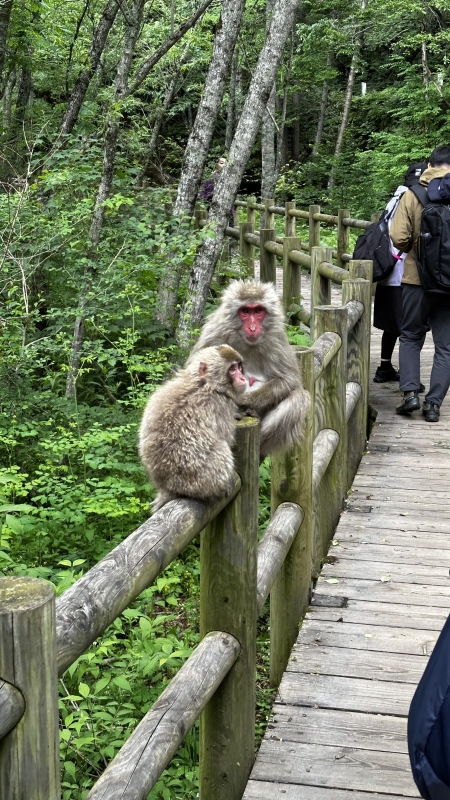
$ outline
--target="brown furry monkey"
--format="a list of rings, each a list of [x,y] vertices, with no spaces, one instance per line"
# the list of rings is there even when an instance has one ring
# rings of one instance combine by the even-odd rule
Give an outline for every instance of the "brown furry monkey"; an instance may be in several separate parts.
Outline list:
[[[139,454],[152,482],[159,491],[153,505],[153,510],[157,510],[168,501],[180,496],[204,500],[220,499],[232,490],[234,462],[231,448],[235,437],[236,398],[247,389],[248,384],[243,372],[241,355],[226,344],[199,350],[176,376],[157,389],[151,396],[144,411],[139,434]]]
[[[249,391],[239,397],[238,405],[253,409],[261,419],[261,456],[290,449],[294,443],[301,441],[304,416],[310,402],[310,396],[303,388],[300,374],[294,350],[289,344],[286,333],[283,310],[273,284],[251,280],[243,281],[232,281],[224,292],[219,308],[207,318],[198,341],[188,362],[204,347],[225,342],[243,355],[244,371],[249,383]]]

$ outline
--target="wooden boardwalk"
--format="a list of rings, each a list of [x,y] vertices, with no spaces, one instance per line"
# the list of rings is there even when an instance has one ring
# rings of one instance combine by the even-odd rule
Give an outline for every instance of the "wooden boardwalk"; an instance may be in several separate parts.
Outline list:
[[[410,772],[406,736],[407,715],[411,698],[439,633],[450,610],[450,492],[450,396],[444,401],[439,424],[425,423],[420,411],[404,418],[393,413],[400,398],[398,384],[371,384],[371,403],[378,411],[377,422],[343,513],[308,611],[279,689],[271,719],[253,769],[243,800],[367,800],[383,794],[389,800],[419,796]],[[422,354],[422,381],[428,386],[433,347],[429,333]],[[374,329],[372,340],[372,377],[379,362],[380,334]]]

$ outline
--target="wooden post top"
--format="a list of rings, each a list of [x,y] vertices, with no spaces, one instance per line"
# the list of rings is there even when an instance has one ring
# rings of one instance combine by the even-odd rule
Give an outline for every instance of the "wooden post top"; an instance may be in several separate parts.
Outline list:
[[[21,576],[12,576],[8,577],[0,578],[0,614],[10,613],[16,611],[25,611],[36,608],[47,603],[55,596],[55,590],[52,584],[47,581],[33,577]]]

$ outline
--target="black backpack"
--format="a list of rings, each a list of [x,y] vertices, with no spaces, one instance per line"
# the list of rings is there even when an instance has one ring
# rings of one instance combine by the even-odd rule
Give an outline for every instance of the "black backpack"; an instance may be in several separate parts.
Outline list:
[[[356,242],[352,259],[373,260],[373,282],[379,281],[387,277],[393,270],[398,260],[392,255],[388,222],[390,218],[390,213],[386,209],[381,215],[379,220],[371,224],[358,238]]]
[[[450,800],[450,616],[444,626],[417,687],[411,703],[408,718],[408,749],[413,776],[422,798],[426,800]]]
[[[418,252],[414,254],[422,287],[426,291],[444,293],[450,293],[450,193],[446,192],[446,181],[447,175],[442,179],[433,179],[430,183],[428,190],[420,184],[410,188],[424,207],[422,212],[420,233],[418,241]]]

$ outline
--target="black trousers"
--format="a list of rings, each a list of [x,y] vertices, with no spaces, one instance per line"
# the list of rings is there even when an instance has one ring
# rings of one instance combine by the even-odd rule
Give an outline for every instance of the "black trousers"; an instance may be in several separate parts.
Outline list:
[[[441,405],[450,385],[450,295],[427,293],[419,285],[403,284],[403,316],[402,329],[399,342],[400,389],[404,392],[420,389],[420,355],[425,339],[426,334],[431,328],[435,349],[429,390],[425,398],[426,401]]]

